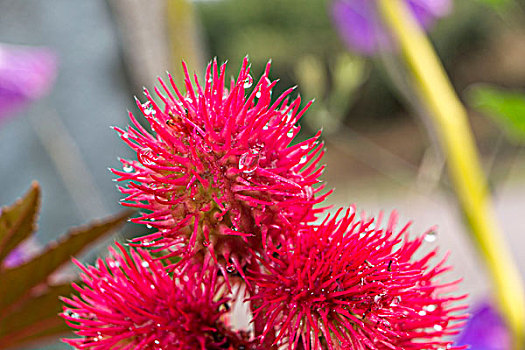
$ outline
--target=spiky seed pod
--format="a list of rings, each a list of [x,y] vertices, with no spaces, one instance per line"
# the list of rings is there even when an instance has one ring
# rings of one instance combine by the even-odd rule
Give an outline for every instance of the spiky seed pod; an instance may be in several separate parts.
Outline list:
[[[446,294],[457,282],[442,284],[436,278],[450,268],[444,267],[445,259],[433,266],[431,260],[437,255],[435,250],[418,259],[415,255],[422,244],[424,238],[409,239],[406,226],[394,234],[396,215],[392,215],[386,229],[379,228],[379,223],[372,220],[355,220],[349,209],[341,220],[336,219],[341,210],[332,218],[328,217],[321,225],[303,227],[294,244],[271,249],[266,256],[260,258],[264,266],[264,272],[251,274],[249,278],[256,287],[251,302],[258,307],[254,316],[266,320],[262,340],[269,336],[274,339],[276,344],[285,345],[292,349],[301,349],[305,344],[307,349],[358,349],[375,350],[398,349],[452,349],[451,342],[443,337],[455,333],[465,315],[456,314],[464,307],[451,305],[456,301],[465,297]]]
[[[78,349],[134,349],[161,350],[230,349],[230,346],[251,348],[245,336],[228,328],[223,321],[227,311],[225,305],[229,300],[225,295],[224,280],[218,277],[217,269],[209,264],[187,265],[183,274],[174,273],[173,277],[165,271],[165,267],[160,261],[151,257],[147,251],[141,250],[127,252],[119,244],[120,252],[110,248],[111,255],[104,260],[99,259],[96,266],[86,267],[75,261],[82,270],[82,285],[72,284],[81,295],[63,299],[66,305],[61,315],[81,338],[65,339],[67,343]]]
[[[279,241],[282,232],[301,223],[310,223],[321,209],[313,209],[314,205],[322,201],[325,196],[317,196],[322,187],[314,188],[322,171],[318,162],[323,153],[322,144],[318,144],[319,133],[314,137],[293,146],[289,145],[300,129],[295,125],[309,106],[300,109],[300,98],[288,100],[294,88],[288,89],[272,103],[271,92],[276,83],[269,80],[270,62],[259,81],[248,96],[247,91],[253,84],[247,59],[245,59],[237,79],[231,81],[229,89],[225,88],[225,64],[218,68],[215,61],[208,66],[203,87],[195,75],[193,83],[185,67],[185,95],[179,91],[169,75],[174,95],[161,79],[164,92],[154,89],[164,105],[159,107],[146,90],[147,102],[138,105],[153,130],[153,135],[147,131],[129,114],[135,127],[126,131],[116,128],[122,138],[138,155],[138,161],[121,160],[125,171],[113,170],[119,176],[118,181],[130,181],[121,191],[127,196],[123,205],[141,208],[147,212],[133,221],[150,225],[158,229],[157,233],[139,239],[143,244],[171,250],[173,255],[181,256],[186,259],[209,250],[224,272],[237,269],[241,274],[246,260],[251,256],[248,251],[261,251],[268,239]]]

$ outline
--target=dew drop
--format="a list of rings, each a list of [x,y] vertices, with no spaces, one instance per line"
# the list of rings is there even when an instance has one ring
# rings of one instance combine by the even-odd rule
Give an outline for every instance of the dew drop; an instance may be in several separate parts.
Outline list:
[[[141,149],[138,153],[138,157],[141,163],[145,165],[154,165],[156,160],[158,159],[156,155],[154,153],[150,148],[143,148],[145,149]]]
[[[80,317],[80,315],[76,313],[69,309],[65,311],[65,314],[70,317],[75,319],[79,319]]]
[[[118,267],[116,268],[120,267],[120,263],[117,261],[110,261],[109,264],[110,267],[113,268]]]
[[[313,198],[313,190],[311,186],[305,186],[303,189],[303,194],[305,199],[309,200]]]
[[[127,132],[125,132],[122,134],[122,138],[127,139],[129,138],[129,133]]]
[[[255,96],[256,98],[260,98],[262,94],[260,90],[258,91],[257,91]]]
[[[390,306],[394,306],[399,305],[400,301],[401,301],[401,297],[397,296],[393,298],[391,302]]]
[[[152,225],[148,224],[146,224],[146,228],[151,229],[152,227]]]
[[[428,305],[422,308],[429,312],[432,312],[436,310],[437,308],[437,306],[435,305]]]
[[[244,82],[243,88],[244,87],[246,89],[251,87],[253,83],[253,79],[249,73]]]
[[[430,230],[425,234],[424,239],[425,241],[431,243],[431,242],[435,242],[437,238],[437,232],[434,230]]]
[[[226,269],[229,273],[230,271],[230,273],[235,271],[235,266],[231,263],[229,264],[227,264]]]
[[[144,115],[147,116],[153,116],[156,114],[156,110],[153,107],[150,101],[145,102],[147,103],[142,104],[142,107],[144,111]]]
[[[302,146],[301,144],[300,149],[305,150],[307,150],[309,147],[309,145],[305,144],[303,145]]]
[[[441,325],[437,324],[432,327],[437,331],[439,331],[437,332],[443,331],[443,327]]]
[[[133,166],[132,166],[129,164],[124,164],[123,166],[123,170],[127,173],[129,173],[133,171],[134,170]]]
[[[269,128],[269,123],[268,123],[264,125],[262,129],[264,130],[268,130]]]
[[[149,267],[149,263],[147,261],[143,261],[141,264],[141,266],[145,268]]]
[[[288,137],[291,138],[294,136],[294,132],[293,128],[289,130],[287,134]]]
[[[251,150],[248,152],[246,152],[240,156],[239,161],[239,169],[243,171],[244,173],[249,174],[253,173],[255,171],[259,164],[259,158],[260,156],[258,151],[256,150]]]
[[[306,156],[302,156],[299,162],[299,164],[303,164],[307,162],[307,158]]]
[[[427,312],[423,310],[422,310],[417,313],[421,316],[426,316],[427,314]]]

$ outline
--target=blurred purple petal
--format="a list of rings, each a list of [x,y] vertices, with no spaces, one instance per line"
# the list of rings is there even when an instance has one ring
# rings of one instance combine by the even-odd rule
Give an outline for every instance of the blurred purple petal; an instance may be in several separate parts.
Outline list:
[[[2,263],[1,268],[12,268],[20,265],[28,261],[40,251],[40,246],[36,242],[34,238],[30,237],[17,246],[16,248],[9,253]]]
[[[408,0],[408,3],[414,14],[422,26],[427,28],[433,23],[435,19],[445,16],[449,14],[452,8],[452,4],[451,0]]]
[[[472,313],[472,315],[458,338],[457,345],[470,345],[470,350],[506,350],[511,349],[511,339],[509,334],[502,319],[494,308],[488,303],[484,303],[479,305]]]
[[[44,48],[37,48],[0,44],[0,120],[13,114],[20,108],[29,103],[43,96],[50,88],[54,80],[56,72],[56,56],[51,50]]]
[[[343,40],[350,49],[366,55],[371,55],[377,52],[381,48],[387,48],[391,46],[388,38],[388,34],[381,25],[381,21],[377,12],[376,4],[374,0],[334,0],[332,3],[332,14],[336,28]],[[451,0],[406,0],[420,24],[427,28],[437,18],[444,16],[449,13],[452,5]]]

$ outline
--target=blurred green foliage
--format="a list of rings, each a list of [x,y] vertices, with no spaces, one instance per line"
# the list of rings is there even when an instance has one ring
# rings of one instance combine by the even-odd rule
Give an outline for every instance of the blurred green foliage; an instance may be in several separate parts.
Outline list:
[[[299,84],[299,92],[306,99],[316,98],[316,102],[307,116],[313,129],[323,125],[326,132],[340,121],[354,126],[375,124],[401,115],[404,108],[393,93],[383,68],[374,61],[358,58],[347,50],[332,25],[330,13],[330,1],[324,0],[224,0],[220,1],[200,1],[194,3],[201,22],[210,58],[215,56],[221,61],[228,59],[230,68],[239,67],[243,57],[249,54],[254,78],[261,74],[267,61],[273,59],[271,76],[281,78],[276,88],[274,97],[288,87]],[[500,25],[498,16],[481,2],[490,1],[505,2],[511,0],[456,0],[450,16],[438,22],[431,32],[431,37],[448,70],[453,71],[455,66],[463,57],[483,49],[495,26]],[[453,81],[461,89],[467,86],[460,81]]]
[[[510,91],[486,85],[479,85],[471,88],[468,94],[468,101],[471,106],[477,109],[487,116],[503,129],[510,141],[522,145],[525,141],[525,93],[516,91]]]
[[[231,67],[239,67],[244,55],[249,55],[255,75],[262,73],[265,63],[271,58],[278,63],[272,70],[274,76],[278,76],[282,81],[282,86],[290,86],[295,84],[294,67],[300,57],[307,55],[321,56],[323,61],[331,61],[337,54],[345,51],[342,46],[327,14],[329,3],[324,0],[257,0],[253,1],[233,0],[223,0],[225,1],[197,2],[197,8],[202,20],[207,40],[207,45],[212,56],[218,56],[219,60],[231,60]]]

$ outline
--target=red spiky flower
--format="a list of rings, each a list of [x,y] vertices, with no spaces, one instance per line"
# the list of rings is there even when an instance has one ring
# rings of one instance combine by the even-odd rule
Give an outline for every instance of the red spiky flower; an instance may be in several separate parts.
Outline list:
[[[256,286],[251,302],[258,306],[254,317],[264,319],[265,325],[262,339],[272,338],[275,344],[286,345],[291,349],[353,349],[374,350],[397,349],[451,349],[451,341],[442,338],[455,333],[464,316],[456,313],[464,308],[450,305],[464,297],[451,296],[447,294],[457,282],[442,284],[435,279],[450,268],[444,267],[445,259],[432,267],[431,260],[437,255],[435,250],[417,259],[415,254],[422,244],[423,238],[409,239],[406,225],[399,233],[393,233],[397,215],[392,215],[386,229],[379,228],[380,223],[373,220],[354,220],[355,210],[350,214],[350,208],[341,220],[336,219],[341,210],[332,218],[327,217],[321,225],[302,228],[292,244],[272,249],[261,260],[266,271],[249,276]]]
[[[147,349],[156,350],[165,349],[194,350],[238,348],[242,346],[249,350],[247,336],[232,330],[225,324],[226,304],[229,300],[224,287],[224,280],[218,277],[217,269],[209,264],[187,265],[183,274],[169,275],[160,261],[151,257],[147,251],[139,250],[128,253],[119,245],[120,253],[110,248],[111,255],[104,260],[99,259],[95,267],[84,267],[78,261],[74,262],[84,271],[81,275],[83,285],[72,284],[81,295],[63,299],[66,305],[62,316],[81,338],[65,339],[67,343],[78,349]]]
[[[172,254],[188,258],[209,249],[223,271],[241,270],[250,250],[261,250],[268,239],[278,240],[284,229],[312,221],[321,209],[313,209],[314,205],[322,201],[325,196],[315,196],[322,188],[313,189],[322,170],[317,164],[323,153],[322,146],[318,141],[319,133],[314,137],[290,147],[290,143],[300,129],[295,125],[309,106],[300,110],[300,98],[288,101],[293,88],[288,89],[272,103],[271,92],[276,83],[269,80],[270,62],[259,82],[247,96],[247,90],[252,84],[248,62],[245,58],[237,79],[231,81],[229,89],[225,88],[225,64],[218,68],[215,61],[208,66],[203,87],[195,75],[193,84],[185,66],[185,94],[181,93],[174,84],[172,77],[168,75],[174,95],[162,80],[163,93],[155,89],[164,106],[158,106],[146,90],[147,102],[138,105],[153,130],[153,135],[147,131],[129,114],[135,127],[126,131],[116,128],[122,139],[138,154],[138,161],[122,160],[124,171],[113,170],[119,181],[130,181],[121,191],[127,195],[124,205],[145,209],[146,213],[133,221],[156,227],[160,232],[138,239],[144,244],[172,250]]]

